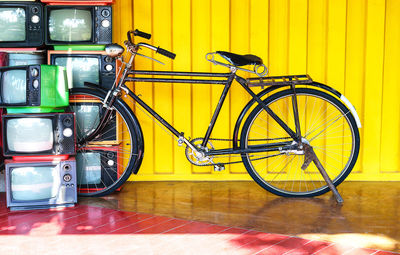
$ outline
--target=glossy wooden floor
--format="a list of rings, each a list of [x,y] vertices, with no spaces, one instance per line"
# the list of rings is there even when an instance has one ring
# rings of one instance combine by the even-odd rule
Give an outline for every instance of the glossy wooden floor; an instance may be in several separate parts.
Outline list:
[[[342,206],[337,205],[330,194],[316,198],[304,199],[292,199],[278,197],[265,191],[252,182],[132,182],[126,184],[121,191],[107,197],[99,198],[80,198],[80,204],[90,205],[170,217],[189,220],[194,220],[226,226],[246,228],[265,232],[297,236],[309,239],[329,241],[338,243],[355,245],[359,247],[371,248],[390,251],[400,251],[400,182],[345,182],[338,189],[345,201]]]

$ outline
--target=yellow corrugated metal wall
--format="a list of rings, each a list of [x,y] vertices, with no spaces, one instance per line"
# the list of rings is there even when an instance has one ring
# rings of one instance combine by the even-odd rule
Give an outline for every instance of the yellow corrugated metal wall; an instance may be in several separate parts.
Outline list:
[[[116,0],[114,7],[114,42],[122,43],[126,38],[126,31],[133,28],[152,33],[151,43],[177,53],[177,58],[172,61],[157,55],[167,65],[163,66],[142,58],[137,60],[135,69],[148,69],[190,71],[227,71],[220,67],[213,66],[203,58],[207,52],[219,50],[231,51],[240,54],[252,53],[263,58],[270,71],[270,75],[300,74],[307,73],[315,80],[329,85],[343,93],[355,106],[362,121],[360,157],[349,179],[355,180],[400,180],[400,103],[398,99],[400,90],[400,1],[396,0],[229,0]],[[136,83],[133,88],[150,105],[187,136],[201,138],[204,134],[223,86],[176,84],[152,84]],[[186,160],[183,148],[140,110],[134,109],[142,125],[145,138],[145,158],[138,175],[130,180],[242,180],[249,179],[242,164],[231,166],[221,173],[214,173],[210,167],[193,167]],[[237,115],[249,98],[242,93],[242,88],[234,86],[220,116],[213,137],[230,138]]]

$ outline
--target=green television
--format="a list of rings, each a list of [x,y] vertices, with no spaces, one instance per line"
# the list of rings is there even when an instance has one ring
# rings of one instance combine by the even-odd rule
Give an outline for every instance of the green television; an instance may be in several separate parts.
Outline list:
[[[69,106],[69,99],[68,84],[65,69],[64,67],[48,65],[28,65],[26,66],[20,66],[4,67],[0,68],[0,107],[7,108],[7,113],[38,113],[59,112],[63,112],[65,107]]]

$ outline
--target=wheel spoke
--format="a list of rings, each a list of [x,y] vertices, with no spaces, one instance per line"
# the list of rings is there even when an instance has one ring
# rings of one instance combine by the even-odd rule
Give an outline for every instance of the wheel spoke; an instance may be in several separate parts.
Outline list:
[[[109,194],[119,187],[126,181],[130,174],[135,161],[139,157],[138,150],[139,146],[136,142],[135,131],[132,124],[132,120],[127,116],[129,115],[120,104],[119,98],[112,106],[113,111],[107,127],[112,127],[100,131],[96,138],[90,141],[86,141],[85,145],[78,149],[77,154],[77,170],[79,179],[78,192],[80,196],[97,196]],[[83,138],[90,133],[99,125],[101,118],[102,100],[102,96],[94,94],[88,89],[73,89],[70,93],[70,107],[69,111],[76,113],[76,124],[78,132]],[[79,112],[82,107],[86,107],[88,112]],[[99,107],[100,111],[89,111],[89,109],[95,109]],[[99,115],[89,115],[97,113]]]
[[[335,186],[342,181],[350,172],[357,158],[359,147],[359,136],[357,127],[349,119],[353,118],[346,106],[334,97],[318,90],[299,87],[296,91],[301,123],[300,124],[306,140],[318,153],[318,157],[330,177],[335,181]],[[284,152],[272,158],[265,158],[256,153],[249,153],[243,158],[243,162],[251,176],[264,188],[278,195],[293,196],[312,196],[322,194],[330,190],[313,162],[304,170],[300,169],[304,162],[304,156],[300,149]],[[280,127],[259,105],[250,114],[243,127],[241,142],[242,148],[248,148],[258,144],[251,141],[273,138],[284,137],[284,133],[276,132]],[[290,89],[275,93],[263,101],[279,116],[286,116],[289,121],[288,125],[293,125],[293,111],[291,107],[286,107],[288,99],[292,96]],[[268,152],[263,154],[268,156]]]

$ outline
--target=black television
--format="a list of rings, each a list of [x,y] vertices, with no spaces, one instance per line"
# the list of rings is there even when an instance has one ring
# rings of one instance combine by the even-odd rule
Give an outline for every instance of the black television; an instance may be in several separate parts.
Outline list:
[[[84,87],[84,82],[89,82],[107,90],[111,88],[116,77],[116,60],[106,55],[105,51],[52,51],[48,51],[48,63],[52,65],[62,66],[65,67],[68,80],[68,87],[73,88]]]
[[[0,2],[0,47],[38,47],[43,45],[44,41],[44,18],[43,4],[35,2],[28,2],[9,1],[5,2]]]
[[[75,113],[42,113],[40,114],[8,114],[2,116],[3,130],[3,152],[4,156],[10,156],[17,157],[41,155],[73,155],[76,153],[75,144],[76,139],[75,134]]]
[[[77,191],[76,164],[75,159],[72,157],[65,161],[59,161],[55,160],[49,161],[6,161],[5,173],[6,181],[6,196],[7,206],[12,210],[21,210],[44,209],[55,207],[66,207],[73,206],[77,201]]]
[[[45,8],[45,22],[46,26],[45,31],[45,41],[46,45],[60,45],[79,44],[83,45],[100,44],[110,44],[112,41],[112,6],[92,6],[76,5],[72,6],[64,5],[47,5]]]
[[[99,191],[112,185],[120,177],[119,169],[122,163],[122,156],[118,154],[121,150],[120,145],[115,146],[99,147],[88,147],[80,149],[77,153],[76,158],[78,193],[89,193]]]
[[[70,104],[68,110],[70,112],[74,112],[76,116],[76,134],[78,142],[82,138],[88,135],[91,131],[97,127],[100,121],[100,117],[104,108],[101,102],[97,99],[92,97],[90,98],[86,97],[83,99],[78,96],[71,95],[69,100]],[[91,145],[116,145],[121,143],[122,139],[122,121],[119,116],[113,111],[109,123],[105,127],[103,131],[93,140],[88,143]]]

